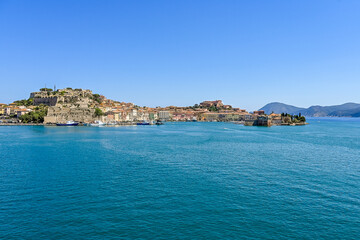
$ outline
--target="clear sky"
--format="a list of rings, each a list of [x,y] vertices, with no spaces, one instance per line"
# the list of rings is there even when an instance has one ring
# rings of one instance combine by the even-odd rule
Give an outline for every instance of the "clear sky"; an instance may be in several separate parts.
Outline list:
[[[269,102],[277,101],[302,107],[313,105],[329,105],[360,101],[360,0],[353,0],[270,0],[215,0],[189,0],[99,1],[81,0],[74,1],[0,0],[0,103],[6,103],[29,97],[29,93],[45,86],[62,88],[67,87],[91,89],[114,100],[130,102],[143,106],[165,106],[172,105],[187,106],[206,100],[222,99],[224,103],[254,111]]]

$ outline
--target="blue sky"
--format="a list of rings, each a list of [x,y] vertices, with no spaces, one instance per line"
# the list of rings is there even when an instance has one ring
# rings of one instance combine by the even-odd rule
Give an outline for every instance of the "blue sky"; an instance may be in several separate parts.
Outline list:
[[[360,1],[310,0],[270,0],[231,0],[131,1],[20,1],[0,0],[0,102],[5,103],[29,97],[30,92],[45,86],[52,87],[55,83],[58,88],[69,87],[91,89],[112,99],[148,106],[165,106],[172,105],[187,106],[206,100],[222,99],[224,103],[254,111],[269,102],[277,101],[299,106],[340,104],[346,102],[360,102]]]

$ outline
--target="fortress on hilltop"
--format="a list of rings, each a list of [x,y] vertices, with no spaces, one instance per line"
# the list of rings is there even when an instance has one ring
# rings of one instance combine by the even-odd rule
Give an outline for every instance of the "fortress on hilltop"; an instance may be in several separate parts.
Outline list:
[[[94,117],[95,107],[100,103],[97,100],[98,95],[93,94],[91,90],[75,89],[69,88],[61,89],[54,91],[51,89],[43,88],[38,92],[34,92],[30,94],[30,98],[32,98],[35,106],[42,104],[49,106],[47,115],[44,119],[44,123],[50,123],[65,122],[71,120],[82,122],[87,122],[92,121],[96,118]]]

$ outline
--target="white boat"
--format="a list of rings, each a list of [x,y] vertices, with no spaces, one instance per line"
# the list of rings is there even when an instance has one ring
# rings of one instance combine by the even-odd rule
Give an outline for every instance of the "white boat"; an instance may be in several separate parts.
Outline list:
[[[106,124],[102,122],[103,121],[97,120],[95,121],[93,122],[95,123],[90,123],[89,126],[103,126]]]
[[[65,123],[58,123],[55,125],[60,126],[76,126],[80,123],[76,122],[75,122],[71,120],[69,121],[68,121]]]

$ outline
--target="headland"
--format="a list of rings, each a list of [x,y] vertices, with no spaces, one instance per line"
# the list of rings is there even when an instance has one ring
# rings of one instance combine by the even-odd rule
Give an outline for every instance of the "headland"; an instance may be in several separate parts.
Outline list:
[[[172,106],[151,108],[145,106],[141,107],[133,103],[124,102],[108,99],[102,95],[94,93],[90,90],[66,88],[60,89],[41,88],[39,91],[30,93],[29,99],[15,101],[9,104],[0,104],[0,125],[53,125],[70,121],[74,121],[84,125],[100,121],[106,124],[117,125],[131,125],[139,123],[159,121],[190,121],[213,122],[232,122],[249,126],[264,126],[285,125],[290,126],[303,125],[307,124],[304,116],[285,113],[276,113],[266,114],[263,110],[248,112],[247,110],[223,104],[222,100],[206,101],[186,107]]]

